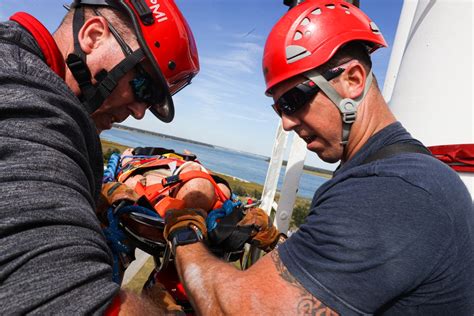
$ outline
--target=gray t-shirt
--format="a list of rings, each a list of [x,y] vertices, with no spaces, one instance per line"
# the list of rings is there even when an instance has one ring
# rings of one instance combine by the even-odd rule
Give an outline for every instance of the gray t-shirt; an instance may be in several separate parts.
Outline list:
[[[111,255],[94,211],[103,166],[99,141],[93,124],[84,108],[61,78],[54,74],[41,58],[42,54],[33,38],[14,22],[0,23],[0,314],[90,314],[103,312],[119,289],[118,285],[112,282]],[[18,44],[11,44],[12,39]]]
[[[359,152],[336,172],[334,178],[323,185],[316,193],[306,223],[279,248],[281,259],[287,268],[307,290],[331,308],[344,315],[364,314],[409,315],[474,315],[474,216],[471,197],[457,174],[447,166],[428,155],[413,153],[405,153],[369,163],[362,164],[367,158],[384,146],[396,143],[417,143],[399,123],[394,123],[373,136]]]

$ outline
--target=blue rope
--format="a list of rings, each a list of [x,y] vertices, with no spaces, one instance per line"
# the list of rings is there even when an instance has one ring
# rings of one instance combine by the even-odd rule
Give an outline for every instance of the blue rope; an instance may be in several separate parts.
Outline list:
[[[115,177],[117,173],[121,156],[117,153],[113,153],[110,157],[106,168],[104,171],[103,179],[102,182],[105,183],[115,181]]]
[[[127,255],[131,255],[132,249],[124,243],[127,238],[124,232],[120,229],[119,224],[119,216],[123,214],[127,214],[133,212],[140,213],[151,216],[160,217],[158,214],[144,207],[131,205],[120,208],[117,212],[114,212],[114,208],[110,207],[107,211],[107,215],[109,226],[103,229],[104,234],[109,243],[113,256],[113,273],[112,277],[114,282],[120,284],[119,259],[120,253],[124,253]]]
[[[209,232],[213,230],[217,227],[217,219],[219,219],[229,215],[233,210],[234,208],[242,205],[241,201],[239,200],[235,201],[234,203],[231,199],[225,201],[222,207],[214,210],[209,213],[206,220],[206,225]]]

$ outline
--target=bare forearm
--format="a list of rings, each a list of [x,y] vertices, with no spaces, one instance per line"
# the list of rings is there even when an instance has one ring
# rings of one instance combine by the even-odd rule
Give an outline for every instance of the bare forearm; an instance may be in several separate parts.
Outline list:
[[[206,315],[210,314],[214,315],[219,314],[230,314],[233,312],[229,310],[233,305],[231,302],[236,293],[238,285],[239,274],[243,273],[231,265],[217,258],[209,252],[207,248],[201,243],[198,243],[190,245],[177,247],[176,260],[176,264],[177,270],[185,286],[187,292],[198,314]]]
[[[211,315],[225,314],[230,315],[253,315],[257,314],[304,315],[313,314],[333,316],[337,314],[318,299],[310,294],[289,272],[279,259],[278,252],[274,251],[260,259],[257,263],[247,270],[241,271],[230,265],[214,257],[203,244],[197,243],[190,245],[178,247],[176,259],[178,272],[198,314]]]
[[[119,316],[136,315],[162,315],[166,311],[155,305],[152,299],[142,295],[138,295],[132,292],[122,290],[119,295],[121,300],[120,311]]]

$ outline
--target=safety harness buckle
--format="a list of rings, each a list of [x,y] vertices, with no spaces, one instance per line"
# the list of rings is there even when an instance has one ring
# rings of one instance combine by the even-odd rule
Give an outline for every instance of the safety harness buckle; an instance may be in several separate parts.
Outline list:
[[[181,180],[178,173],[178,175],[175,175],[167,177],[163,179],[162,178],[162,183],[163,187],[167,187],[177,183],[181,182]]]

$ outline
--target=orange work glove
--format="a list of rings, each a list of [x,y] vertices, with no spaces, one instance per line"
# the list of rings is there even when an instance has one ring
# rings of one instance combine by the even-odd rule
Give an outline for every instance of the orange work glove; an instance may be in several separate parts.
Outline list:
[[[126,185],[120,182],[110,182],[103,185],[101,191],[101,199],[105,201],[109,205],[114,205],[123,200],[130,201],[133,205],[140,197],[133,189]]]
[[[164,236],[167,241],[173,231],[180,228],[187,227],[192,224],[199,228],[203,235],[204,239],[208,238],[207,237],[207,229],[205,221],[207,214],[204,210],[200,209],[184,208],[186,209],[172,209],[167,211],[165,217],[165,223]]]
[[[273,225],[270,219],[264,210],[255,207],[247,210],[247,212],[243,219],[239,222],[238,222],[237,226],[246,227],[252,227],[250,244],[254,245],[263,250],[267,252],[271,251],[275,247],[279,240],[281,235],[277,228]]]
[[[103,184],[99,198],[97,204],[96,210],[96,214],[99,219],[103,224],[107,225],[107,209],[112,205],[116,206],[122,201],[126,201],[132,204],[136,203],[140,197],[135,191],[126,185],[122,183],[118,182],[108,182],[110,183]]]

